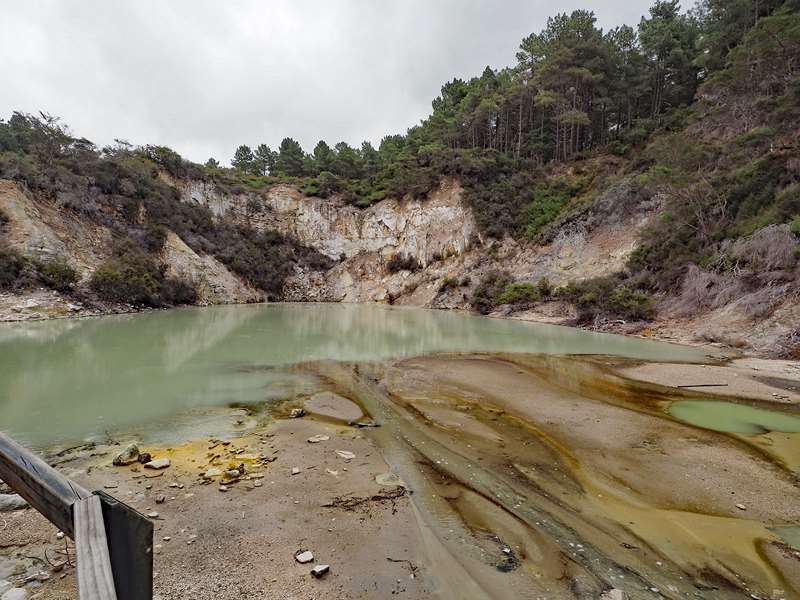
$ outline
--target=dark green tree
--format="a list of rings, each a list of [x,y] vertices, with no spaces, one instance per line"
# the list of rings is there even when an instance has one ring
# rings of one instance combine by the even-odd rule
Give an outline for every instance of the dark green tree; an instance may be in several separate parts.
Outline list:
[[[244,173],[252,174],[254,169],[254,163],[255,157],[250,147],[246,145],[240,145],[237,149],[231,163],[234,168]]]
[[[280,145],[275,163],[275,169],[277,173],[287,176],[294,176],[298,177],[305,175],[305,160],[306,156],[302,148],[298,142],[291,138],[284,138]]]

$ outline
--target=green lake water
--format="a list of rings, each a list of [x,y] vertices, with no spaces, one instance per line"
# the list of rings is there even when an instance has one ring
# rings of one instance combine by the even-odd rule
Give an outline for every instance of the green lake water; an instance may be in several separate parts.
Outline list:
[[[721,432],[748,434],[762,434],[772,431],[786,433],[800,433],[800,417],[776,411],[767,410],[741,404],[730,402],[706,400],[686,400],[672,403],[669,407],[669,412],[674,418],[687,423],[708,429]]]
[[[164,427],[171,417],[198,408],[267,401],[302,391],[307,382],[274,367],[312,360],[369,361],[441,351],[517,352],[563,354],[608,354],[654,360],[701,361],[704,355],[701,350],[633,338],[594,333],[569,328],[487,318],[460,313],[368,305],[320,304],[276,304],[184,309],[90,319],[63,320],[0,325],[0,429],[31,445],[72,442],[130,428]]]

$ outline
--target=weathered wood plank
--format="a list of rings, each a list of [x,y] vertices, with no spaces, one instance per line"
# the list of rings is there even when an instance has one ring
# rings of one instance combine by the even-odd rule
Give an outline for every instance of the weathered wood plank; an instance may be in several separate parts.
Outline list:
[[[90,493],[55,470],[40,458],[5,435],[0,432],[0,478],[10,486],[34,508],[74,540],[72,505],[79,500],[90,497]]]
[[[74,504],[75,539],[78,587],[80,600],[117,600],[103,515],[101,500],[98,496],[93,495],[78,501]]]
[[[101,491],[94,492],[102,499],[102,507],[118,600],[153,600],[153,522],[132,508]]]

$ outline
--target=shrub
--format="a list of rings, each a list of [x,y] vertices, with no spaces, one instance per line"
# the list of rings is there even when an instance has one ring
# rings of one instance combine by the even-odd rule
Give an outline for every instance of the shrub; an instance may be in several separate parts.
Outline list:
[[[488,314],[497,305],[497,299],[512,282],[512,278],[507,271],[491,270],[485,274],[479,283],[472,296],[470,303],[473,308],[482,314]]]
[[[153,259],[137,250],[129,240],[116,247],[113,256],[96,270],[90,281],[90,287],[104,300],[115,302],[123,302],[138,306],[159,307],[195,303],[197,299],[196,292],[190,284],[165,276],[165,267],[156,263]]]
[[[619,277],[604,277],[591,279],[569,284],[557,292],[560,296],[574,303],[579,311],[579,319],[583,321],[591,320],[599,316],[604,317],[641,320],[651,318],[654,312],[654,301],[650,296],[643,292],[622,284]]]
[[[796,215],[789,224],[790,230],[794,235],[800,236],[800,215]]]
[[[632,289],[626,286],[620,286],[614,290],[607,300],[607,308],[613,314],[624,318],[640,320],[652,317],[654,308],[654,302],[652,298],[646,294]]]
[[[414,272],[422,268],[419,261],[410,255],[400,253],[396,253],[386,262],[386,268],[389,273],[396,273],[400,271],[406,270]]]
[[[11,289],[19,286],[27,265],[26,259],[15,250],[8,248],[0,247],[0,289]]]
[[[509,285],[497,296],[495,300],[497,305],[506,304],[517,304],[532,303],[541,300],[541,295],[534,283],[525,282],[523,283],[513,283]]]
[[[448,291],[448,290],[457,288],[459,284],[458,280],[455,277],[447,276],[442,281],[439,287],[439,292],[442,293]]]
[[[34,265],[40,279],[49,288],[62,292],[70,291],[77,282],[79,278],[77,271],[71,266],[61,256],[48,261],[35,261]]]

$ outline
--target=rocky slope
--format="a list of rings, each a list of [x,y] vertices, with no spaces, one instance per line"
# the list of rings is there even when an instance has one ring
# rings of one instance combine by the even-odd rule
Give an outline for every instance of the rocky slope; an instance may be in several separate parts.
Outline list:
[[[488,271],[500,268],[509,271],[516,280],[534,281],[544,276],[557,286],[620,271],[636,247],[643,227],[660,212],[661,198],[639,194],[624,182],[609,187],[588,209],[564,220],[546,243],[482,240],[458,181],[447,179],[425,199],[386,200],[361,210],[336,197],[326,199],[307,197],[290,185],[276,185],[262,191],[226,194],[207,181],[175,180],[162,175],[179,193],[183,202],[206,206],[218,220],[282,233],[336,261],[328,271],[307,271],[298,267],[284,285],[284,299],[294,301],[384,302],[439,308],[466,309],[477,284]],[[3,231],[8,245],[33,258],[65,257],[85,282],[110,252],[111,232],[52,201],[38,198],[16,182],[0,179],[0,210],[8,219]],[[794,297],[779,298],[770,313],[754,318],[738,298],[691,315],[681,315],[662,302],[661,317],[648,325],[605,324],[606,328],[687,341],[719,342],[770,354],[775,344],[791,336],[800,318]],[[213,257],[195,252],[175,232],[168,232],[161,257],[168,274],[193,282],[201,304],[236,303],[264,301],[264,295]],[[104,306],[45,290],[33,290],[22,293],[0,295],[0,319],[13,320],[121,311],[129,306]],[[497,314],[566,324],[576,317],[572,304],[549,300],[510,314],[503,306]],[[407,256],[418,268],[393,270],[389,263],[395,255]]]

